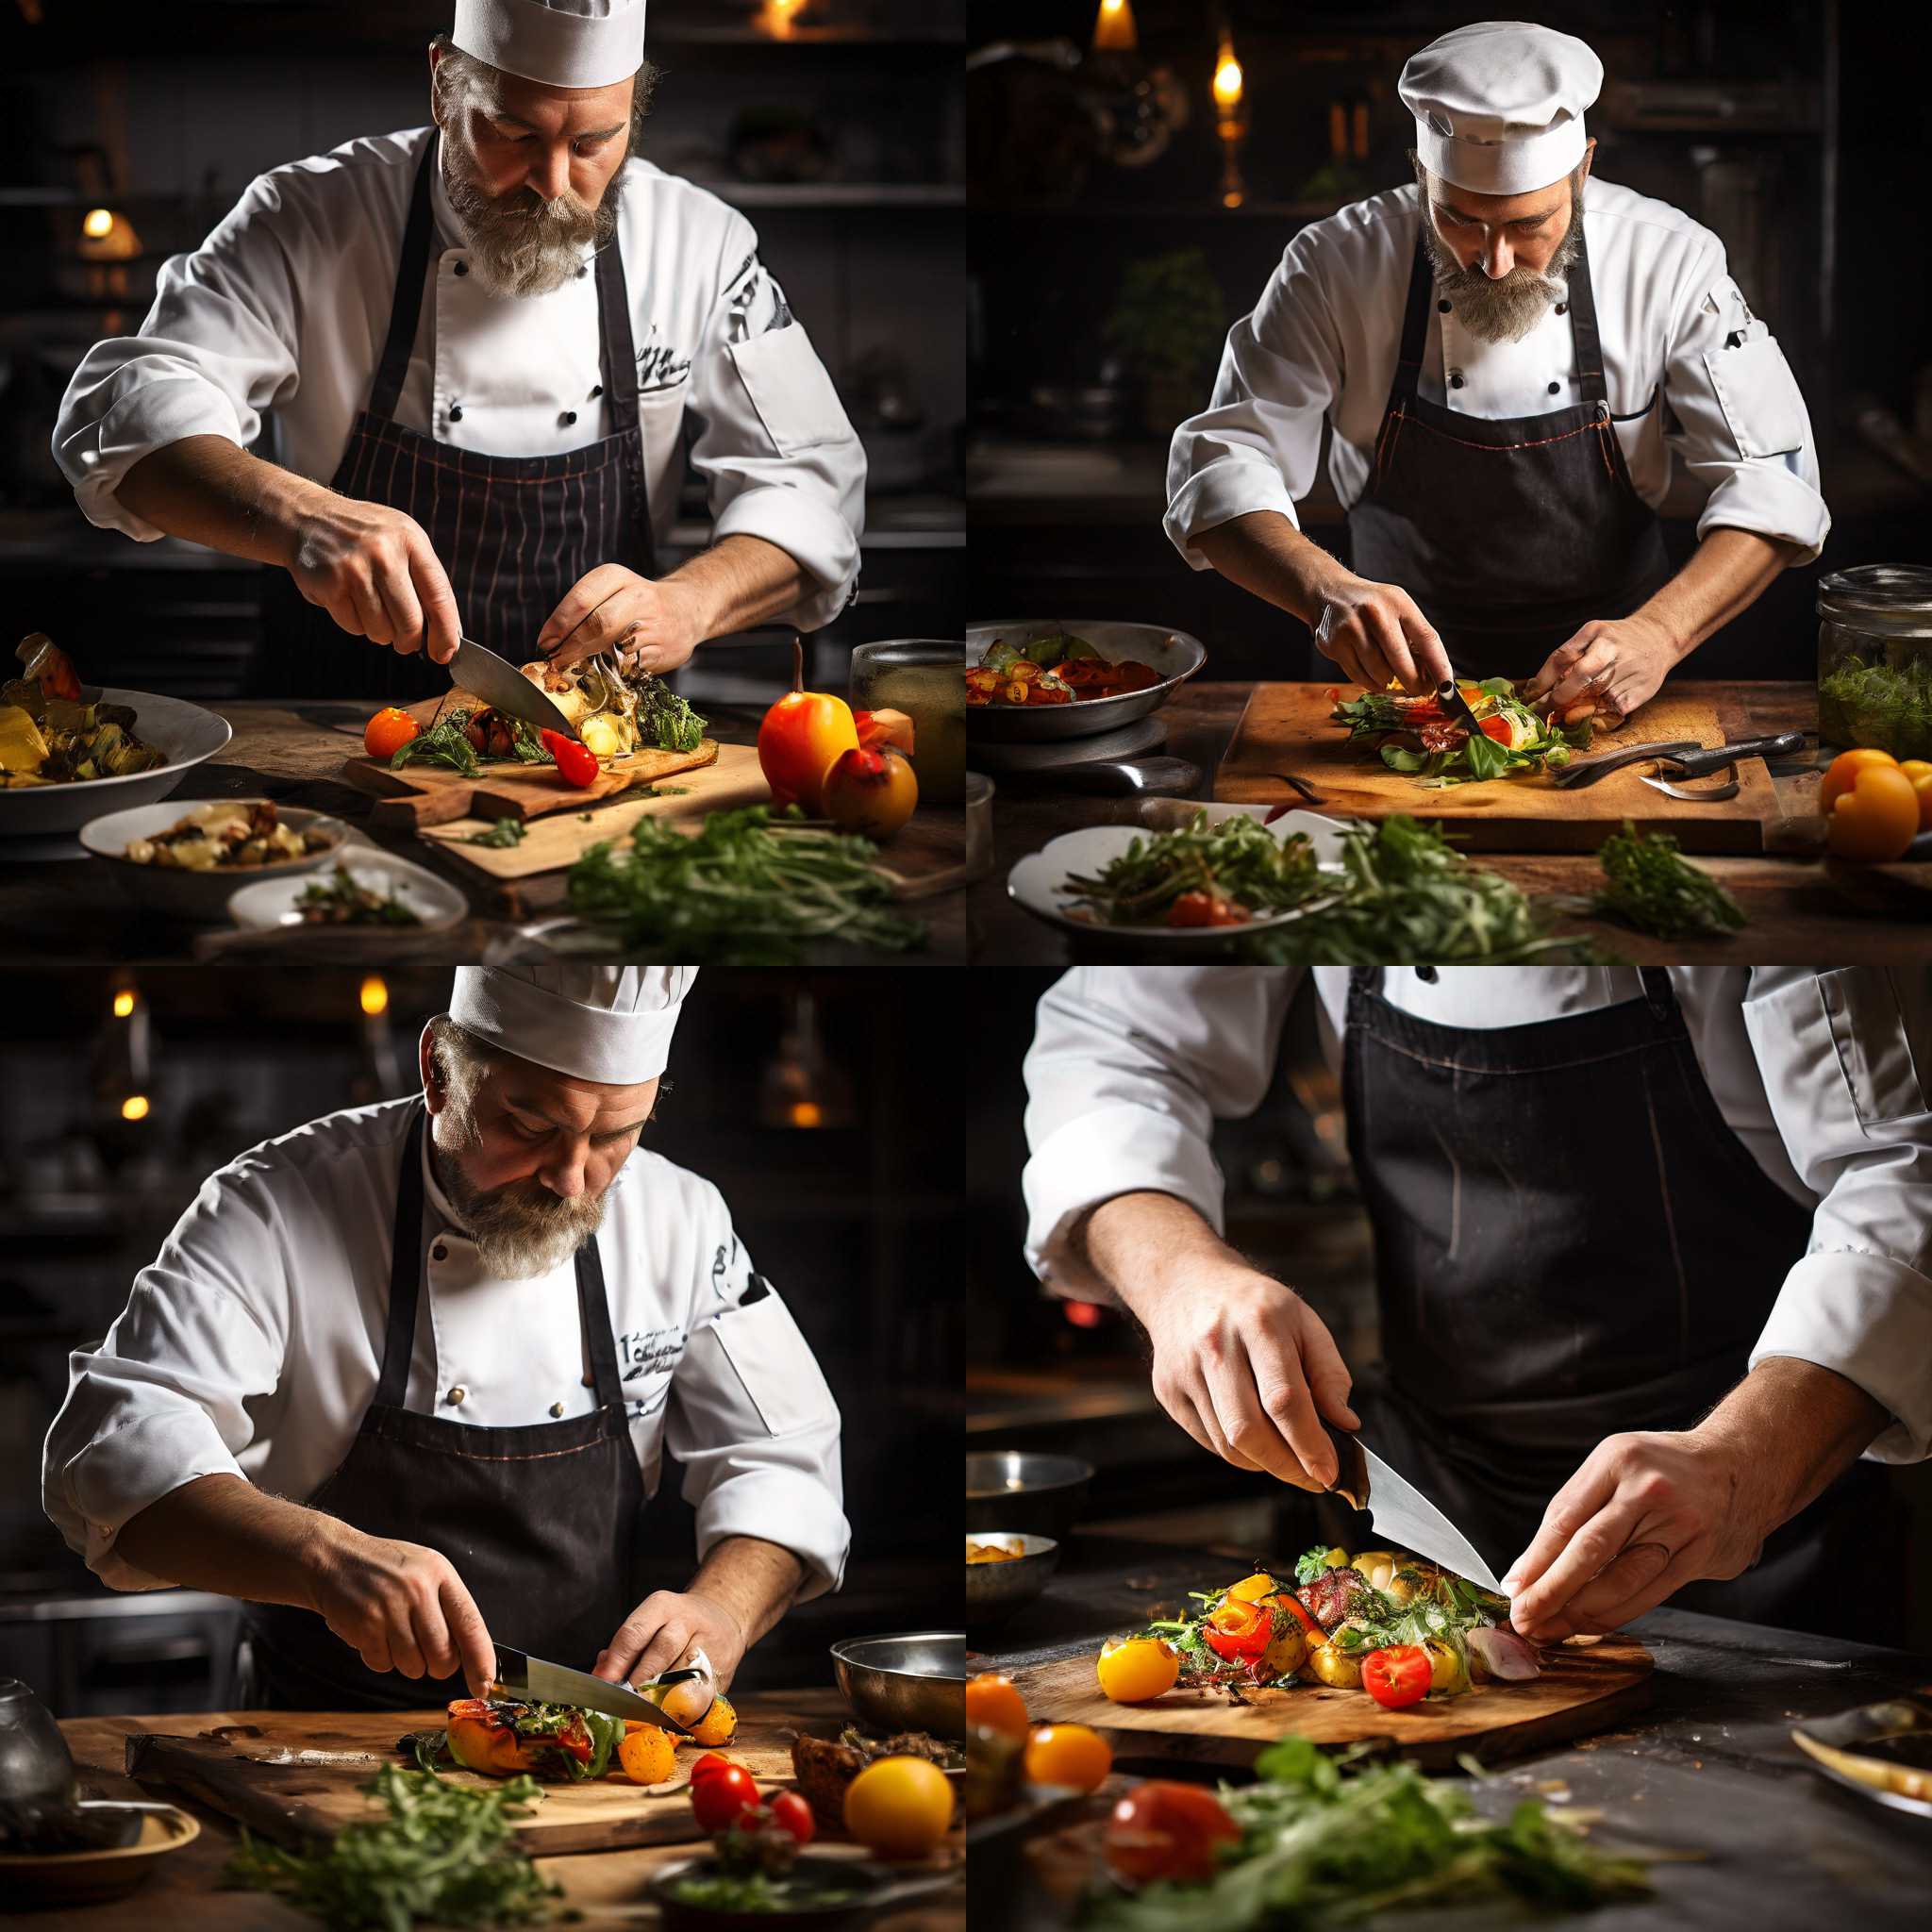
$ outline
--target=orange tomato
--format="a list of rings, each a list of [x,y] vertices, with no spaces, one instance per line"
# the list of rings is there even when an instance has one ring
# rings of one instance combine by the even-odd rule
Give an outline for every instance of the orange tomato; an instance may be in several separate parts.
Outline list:
[[[851,709],[843,700],[832,694],[795,691],[782,696],[769,708],[758,733],[757,748],[760,766],[772,791],[774,809],[795,802],[811,817],[824,813],[823,789],[828,770],[844,753],[858,748],[857,730]]]
[[[624,1772],[639,1784],[651,1785],[667,1781],[675,1770],[675,1747],[670,1735],[664,1730],[640,1722],[633,1727],[628,1727],[619,1745],[619,1761]]]
[[[420,727],[408,712],[396,707],[388,707],[375,713],[365,725],[364,739],[365,752],[372,758],[387,763],[398,750],[419,735]]]
[[[1819,807],[1820,812],[1829,820],[1836,798],[1855,786],[1861,771],[1874,766],[1895,767],[1896,761],[1890,754],[1874,748],[1860,748],[1846,751],[1837,756],[1825,772],[1820,785]]]
[[[1101,1691],[1112,1702],[1128,1704],[1145,1702],[1163,1695],[1177,1680],[1179,1666],[1177,1655],[1169,1644],[1158,1639],[1131,1638],[1111,1641],[1103,1648],[1095,1667]]]
[[[1917,759],[1901,761],[1899,768],[1911,782],[1920,798],[1921,831],[1932,831],[1932,762]]]
[[[1111,1769],[1111,1750],[1095,1730],[1078,1724],[1043,1724],[1034,1729],[1024,1749],[1024,1765],[1027,1779],[1034,1784],[1091,1792],[1098,1788]]]
[[[1005,1674],[985,1672],[970,1679],[966,1688],[966,1714],[968,1725],[985,1725],[1016,1739],[1024,1740],[1029,1721],[1024,1698]]]
[[[909,818],[917,804],[918,787],[911,764],[896,750],[884,746],[847,750],[833,762],[823,777],[824,811],[841,830],[861,833],[880,842],[891,838]]]
[[[1900,858],[1921,829],[1921,798],[1910,778],[1890,759],[1882,764],[1869,763],[1857,769],[1852,786],[1836,794],[1826,811],[1827,846],[1834,857],[1859,861],[1885,861]]]
[[[691,1728],[691,1736],[693,1742],[712,1747],[728,1743],[735,1733],[737,1723],[735,1708],[724,1696],[718,1695],[706,1714]]]

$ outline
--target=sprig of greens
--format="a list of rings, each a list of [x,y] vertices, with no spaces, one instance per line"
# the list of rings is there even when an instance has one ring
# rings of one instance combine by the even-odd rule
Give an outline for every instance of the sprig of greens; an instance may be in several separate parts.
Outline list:
[[[387,1817],[349,1825],[325,1848],[298,1854],[242,1832],[242,1847],[223,1869],[225,1886],[270,1891],[325,1921],[336,1932],[405,1932],[419,1920],[467,1926],[533,1924],[556,1918],[562,1888],[541,1877],[531,1861],[512,1848],[513,1821],[525,1816],[541,1792],[535,1779],[520,1774],[489,1790],[472,1790],[448,1783],[432,1773],[384,1766],[363,1790],[387,1807]]]
[[[459,841],[473,845],[503,849],[514,847],[527,836],[527,825],[523,820],[508,816],[498,818],[490,829],[470,836]]]
[[[1301,833],[1279,839],[1253,817],[1238,814],[1213,824],[1203,810],[1185,827],[1134,840],[1126,851],[1091,876],[1070,876],[1066,882],[1073,903],[1091,908],[1102,923],[1114,925],[1162,924],[1174,903],[1187,892],[1201,892],[1241,906],[1252,916],[1291,908],[1322,890],[1323,883],[1309,841]]]
[[[1746,924],[1748,916],[1721,884],[1680,856],[1677,838],[1667,832],[1641,833],[1626,819],[1622,832],[1610,835],[1599,849],[1598,858],[1607,885],[1591,902],[1591,910],[1615,917],[1643,932],[1668,939],[1726,936]]]
[[[399,771],[410,763],[441,764],[472,778],[480,774],[481,766],[475,751],[464,732],[472,713],[466,708],[457,708],[445,716],[437,716],[428,726],[398,748],[390,761],[391,770]]]

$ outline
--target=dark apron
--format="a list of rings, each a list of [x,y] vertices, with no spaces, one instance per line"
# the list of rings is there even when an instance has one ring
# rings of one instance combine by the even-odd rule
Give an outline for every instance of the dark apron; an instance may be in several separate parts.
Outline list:
[[[423,527],[451,580],[464,634],[520,664],[532,658],[540,628],[575,583],[601,563],[618,562],[648,577],[657,570],[639,421],[637,361],[621,249],[614,240],[594,258],[603,374],[616,432],[599,441],[557,456],[516,458],[477,454],[397,425],[393,419],[418,328],[434,228],[430,186],[441,138],[432,135],[418,170],[403,244],[388,337],[365,408],[357,416],[331,488],[343,496],[404,510]],[[376,696],[404,701],[446,692],[450,675],[421,651],[407,656],[342,631],[326,611],[304,599],[288,572],[273,571],[264,596],[265,641],[251,687],[252,695],[306,698]]]
[[[1725,1121],[1704,1078],[1667,971],[1644,968],[1644,998],[1552,1020],[1486,1030],[1445,1026],[1413,1016],[1380,996],[1376,968],[1352,972],[1344,1034],[1344,1091],[1351,1157],[1374,1230],[1385,1376],[1351,1396],[1368,1442],[1452,1517],[1500,1576],[1531,1541],[1549,1501],[1607,1435],[1690,1427],[1740,1378],[1790,1266],[1806,1252],[1811,1215],[1772,1181]],[[1669,1600],[1682,1607],[1823,1631],[1841,1612],[1855,1635],[1874,1638],[1874,1604],[1857,1579],[1883,1589],[1887,1491],[1876,1467],[1862,1462],[1766,1541],[1761,1562],[1734,1581],[1693,1583]]]
[[[307,1503],[372,1536],[430,1546],[447,1557],[482,1613],[490,1637],[560,1664],[588,1671],[640,1599],[636,1568],[640,1521],[647,1499],[630,1434],[596,1242],[588,1241],[575,1257],[578,1312],[599,1407],[587,1416],[508,1428],[474,1427],[403,1407],[415,1332],[422,1267],[424,1108],[417,1103],[403,1151],[394,1221],[389,1318],[378,1386],[348,1455]],[[468,1694],[460,1670],[445,1679],[372,1673],[319,1615],[291,1606],[243,1605],[244,1658],[237,1696],[243,1707],[326,1709],[428,1707]]]
[[[1418,229],[1399,358],[1378,436],[1370,485],[1347,516],[1353,570],[1361,577],[1405,589],[1437,630],[1458,674],[1527,678],[1587,621],[1626,617],[1673,575],[1657,518],[1631,484],[1608,407],[1587,252],[1581,245],[1569,277],[1569,300],[1582,401],[1542,416],[1492,420],[1452,411],[1418,394],[1435,282]],[[1641,416],[1658,405],[1656,391]]]

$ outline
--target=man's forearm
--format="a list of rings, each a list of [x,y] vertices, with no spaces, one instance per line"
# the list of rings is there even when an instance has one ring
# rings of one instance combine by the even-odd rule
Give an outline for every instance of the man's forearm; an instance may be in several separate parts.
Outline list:
[[[1719,526],[1707,533],[1682,569],[1632,615],[1657,624],[1675,649],[1679,659],[1753,604],[1801,551],[1799,546],[1732,526]]]
[[[1300,532],[1287,517],[1275,511],[1254,511],[1197,534],[1190,541],[1222,576],[1314,627],[1324,601],[1324,587],[1349,574],[1336,558]]]
[[[118,1552],[137,1568],[174,1584],[255,1601],[314,1608],[312,1575],[333,1518],[266,1493],[243,1478],[218,1474],[195,1478],[142,1510],[124,1525],[117,1540]]]
[[[791,1605],[806,1573],[798,1557],[781,1545],[750,1536],[725,1537],[709,1551],[689,1586],[691,1593],[705,1596],[724,1607],[742,1629],[747,1649],[771,1629]]]
[[[790,553],[764,539],[740,533],[729,535],[662,578],[663,587],[675,591],[687,603],[687,623],[695,642],[755,625],[795,607],[812,581]]]
[[[1119,1195],[1098,1205],[1072,1233],[1076,1254],[1127,1307],[1139,1313],[1138,1299],[1159,1292],[1173,1280],[1205,1265],[1245,1264],[1195,1208],[1174,1195],[1146,1190]]]
[[[1737,1385],[1692,1433],[1736,1449],[1759,1487],[1759,1504],[1768,1528],[1788,1521],[1851,1466],[1891,1420],[1885,1408],[1850,1380],[1831,1370],[1797,1357],[1767,1357]]]
[[[197,434],[153,451],[130,468],[114,494],[127,509],[165,532],[237,557],[287,568],[295,555],[302,520],[332,493],[319,484],[253,456],[224,437]]]

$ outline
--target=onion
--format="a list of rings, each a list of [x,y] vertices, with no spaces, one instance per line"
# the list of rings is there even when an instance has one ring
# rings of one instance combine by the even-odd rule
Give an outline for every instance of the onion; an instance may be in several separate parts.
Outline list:
[[[1468,1631],[1466,1640],[1469,1650],[1480,1661],[1493,1678],[1503,1681],[1525,1681],[1541,1675],[1541,1666],[1531,1646],[1515,1633],[1497,1627],[1484,1626]]]

